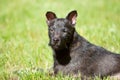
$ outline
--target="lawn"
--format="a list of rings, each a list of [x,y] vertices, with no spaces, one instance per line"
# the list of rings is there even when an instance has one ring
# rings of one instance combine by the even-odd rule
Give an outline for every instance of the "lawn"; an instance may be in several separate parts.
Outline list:
[[[48,29],[46,24],[46,20],[45,13],[48,11],[52,11],[56,13],[58,17],[66,17],[67,14],[72,10],[76,10],[78,11],[78,15],[76,27],[77,32],[82,36],[83,36],[92,43],[103,47],[113,52],[120,53],[120,1],[118,0],[70,0],[72,1],[64,0],[15,0],[9,1],[11,0],[0,0],[0,80],[53,80],[76,80],[73,78],[68,76],[64,77],[60,75],[56,77],[52,77],[48,75],[48,68],[52,67],[53,61],[51,48],[48,45],[49,40],[48,37]]]

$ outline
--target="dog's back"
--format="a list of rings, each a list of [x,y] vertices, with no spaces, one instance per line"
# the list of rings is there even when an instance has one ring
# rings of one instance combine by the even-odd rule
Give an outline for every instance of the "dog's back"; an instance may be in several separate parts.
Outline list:
[[[52,47],[54,54],[53,52],[54,62],[54,73],[56,74],[60,72],[61,72],[64,74],[73,75],[77,75],[80,73],[82,77],[93,77],[98,76],[102,78],[107,76],[111,76],[120,73],[120,56],[119,54],[115,54],[101,47],[97,46],[93,44],[92,44],[82,37],[83,36],[78,35],[75,29],[75,25],[76,21],[77,13],[76,11],[73,11],[69,13],[66,18],[57,18],[54,12],[48,12],[46,13],[47,21],[49,32],[50,43],[48,44]]]

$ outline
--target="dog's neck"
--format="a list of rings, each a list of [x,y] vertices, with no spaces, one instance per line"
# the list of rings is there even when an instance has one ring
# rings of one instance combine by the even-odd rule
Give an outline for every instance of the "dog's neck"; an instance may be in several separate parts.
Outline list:
[[[70,51],[69,49],[65,49],[61,50],[54,50],[54,59],[56,59],[58,61],[56,62],[62,65],[67,65],[70,61],[71,59],[70,54],[69,50]]]
[[[85,39],[83,38],[75,31],[73,37],[72,43],[71,43],[69,48],[70,50],[71,51],[72,51],[78,48],[81,44],[82,39]]]

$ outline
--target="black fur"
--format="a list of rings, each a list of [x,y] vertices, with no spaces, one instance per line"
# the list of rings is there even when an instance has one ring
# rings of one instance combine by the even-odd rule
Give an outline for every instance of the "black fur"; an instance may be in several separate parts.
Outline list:
[[[54,65],[53,70],[54,68],[54,74],[56,74],[60,72],[66,75],[77,75],[80,73],[82,77],[82,79],[85,79],[86,76],[88,80],[89,76],[90,77],[100,76],[102,78],[107,76],[111,76],[116,74],[119,73],[120,73],[120,55],[109,51],[101,47],[95,45],[89,42],[77,33],[75,29],[76,18],[77,16],[77,11],[74,10],[69,13],[66,18],[57,18],[55,14],[56,13],[50,12],[50,11],[46,13],[49,35],[50,41],[49,45],[51,46],[53,51]]]

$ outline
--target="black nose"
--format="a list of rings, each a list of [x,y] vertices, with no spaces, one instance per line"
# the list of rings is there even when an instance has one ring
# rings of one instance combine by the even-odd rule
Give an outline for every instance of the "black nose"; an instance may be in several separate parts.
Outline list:
[[[60,40],[58,38],[54,38],[53,40],[54,42],[58,42]]]

